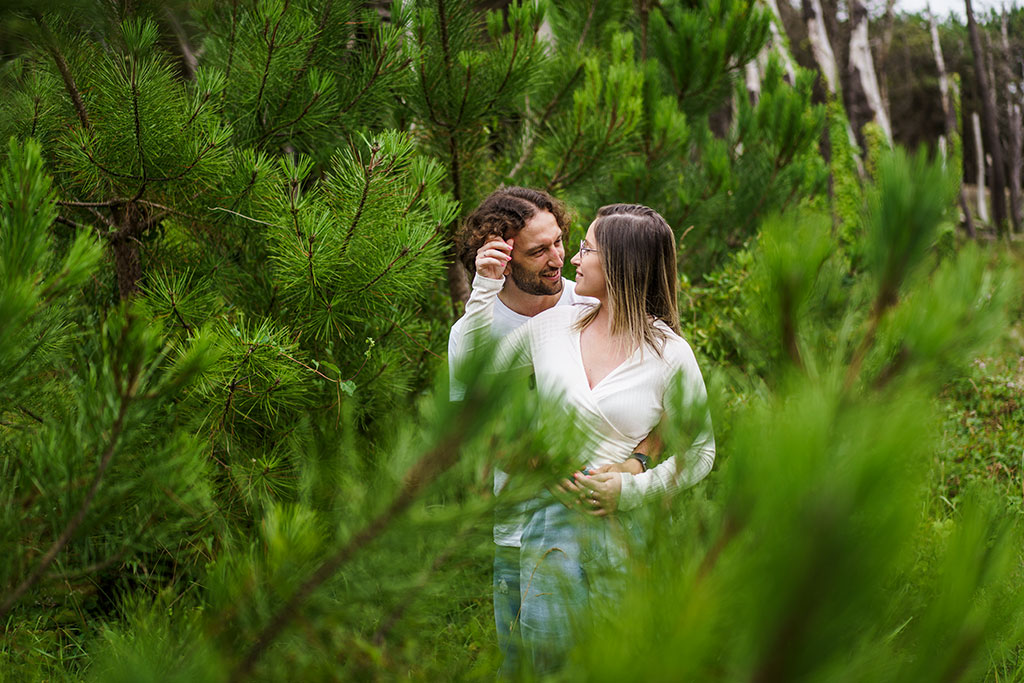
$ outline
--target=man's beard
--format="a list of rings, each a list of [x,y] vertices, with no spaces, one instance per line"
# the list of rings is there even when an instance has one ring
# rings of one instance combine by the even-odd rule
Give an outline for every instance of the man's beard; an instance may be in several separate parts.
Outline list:
[[[556,294],[562,291],[562,279],[560,276],[557,280],[550,282],[541,278],[540,274],[529,271],[513,261],[511,263],[511,278],[518,288],[525,293],[533,295],[543,296]],[[550,271],[542,271],[545,272],[554,272],[554,268]]]

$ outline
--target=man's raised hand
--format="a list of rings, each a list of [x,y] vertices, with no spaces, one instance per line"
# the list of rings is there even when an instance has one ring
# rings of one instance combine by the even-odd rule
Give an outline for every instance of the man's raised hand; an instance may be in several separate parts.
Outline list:
[[[481,246],[477,253],[475,263],[476,272],[482,276],[491,279],[499,279],[503,277],[506,266],[511,259],[511,254],[515,239],[511,239],[507,242],[499,237],[494,237]]]

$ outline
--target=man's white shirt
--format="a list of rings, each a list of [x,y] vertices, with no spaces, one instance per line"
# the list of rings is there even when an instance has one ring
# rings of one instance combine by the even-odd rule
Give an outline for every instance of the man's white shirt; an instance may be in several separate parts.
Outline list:
[[[455,378],[454,369],[466,348],[464,316],[454,324],[450,332],[448,348],[449,375],[450,381],[450,397],[452,401],[462,400],[466,387]],[[496,514],[494,528],[494,542],[499,546],[520,547],[520,539],[525,521],[525,514],[522,509],[516,509],[500,517]],[[510,309],[498,298],[494,304],[493,319],[491,326],[491,334],[494,339],[501,339],[531,319]],[[562,278],[562,292],[556,306],[569,306],[580,303],[598,303],[594,298],[576,295],[574,281]],[[509,479],[507,474],[496,467],[494,477],[494,494],[498,495]]]

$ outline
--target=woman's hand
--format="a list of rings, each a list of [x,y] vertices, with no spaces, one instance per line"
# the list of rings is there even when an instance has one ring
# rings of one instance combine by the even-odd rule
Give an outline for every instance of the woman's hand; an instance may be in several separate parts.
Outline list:
[[[621,474],[616,471],[605,471],[589,475],[585,475],[579,472],[575,473],[574,478],[577,488],[584,497],[581,509],[588,514],[595,516],[605,516],[616,511],[621,490]]]
[[[494,237],[481,246],[477,253],[475,263],[476,272],[482,276],[491,279],[499,279],[503,277],[506,266],[511,259],[511,254],[515,239],[511,239],[507,242],[499,237]]]
[[[590,474],[598,474],[608,472],[629,473],[635,475],[643,473],[643,465],[635,458],[630,458],[619,463],[604,465],[590,469]]]

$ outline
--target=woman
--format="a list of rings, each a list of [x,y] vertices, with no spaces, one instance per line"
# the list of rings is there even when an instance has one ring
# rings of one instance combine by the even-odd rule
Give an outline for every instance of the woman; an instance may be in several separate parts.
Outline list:
[[[552,308],[538,315],[506,337],[499,349],[499,364],[531,363],[539,393],[560,397],[594,439],[580,450],[588,466],[563,486],[584,501],[583,509],[595,517],[634,509],[646,500],[697,482],[709,473],[714,457],[714,442],[708,417],[685,455],[666,457],[658,466],[636,475],[618,471],[637,445],[662,420],[673,377],[681,376],[684,395],[691,405],[704,406],[707,394],[694,355],[679,333],[676,290],[675,241],[670,227],[658,213],[646,206],[618,204],[601,207],[575,257],[577,294],[595,298],[598,304]],[[521,551],[522,595],[519,625],[524,648],[537,673],[558,669],[571,645],[571,620],[595,598],[614,599],[614,583],[607,584],[608,568],[622,568],[625,549],[612,523],[580,524],[584,516],[551,498],[540,501],[523,534]],[[513,245],[495,237],[478,250],[473,292],[466,308],[466,324],[472,329],[487,329]]]

